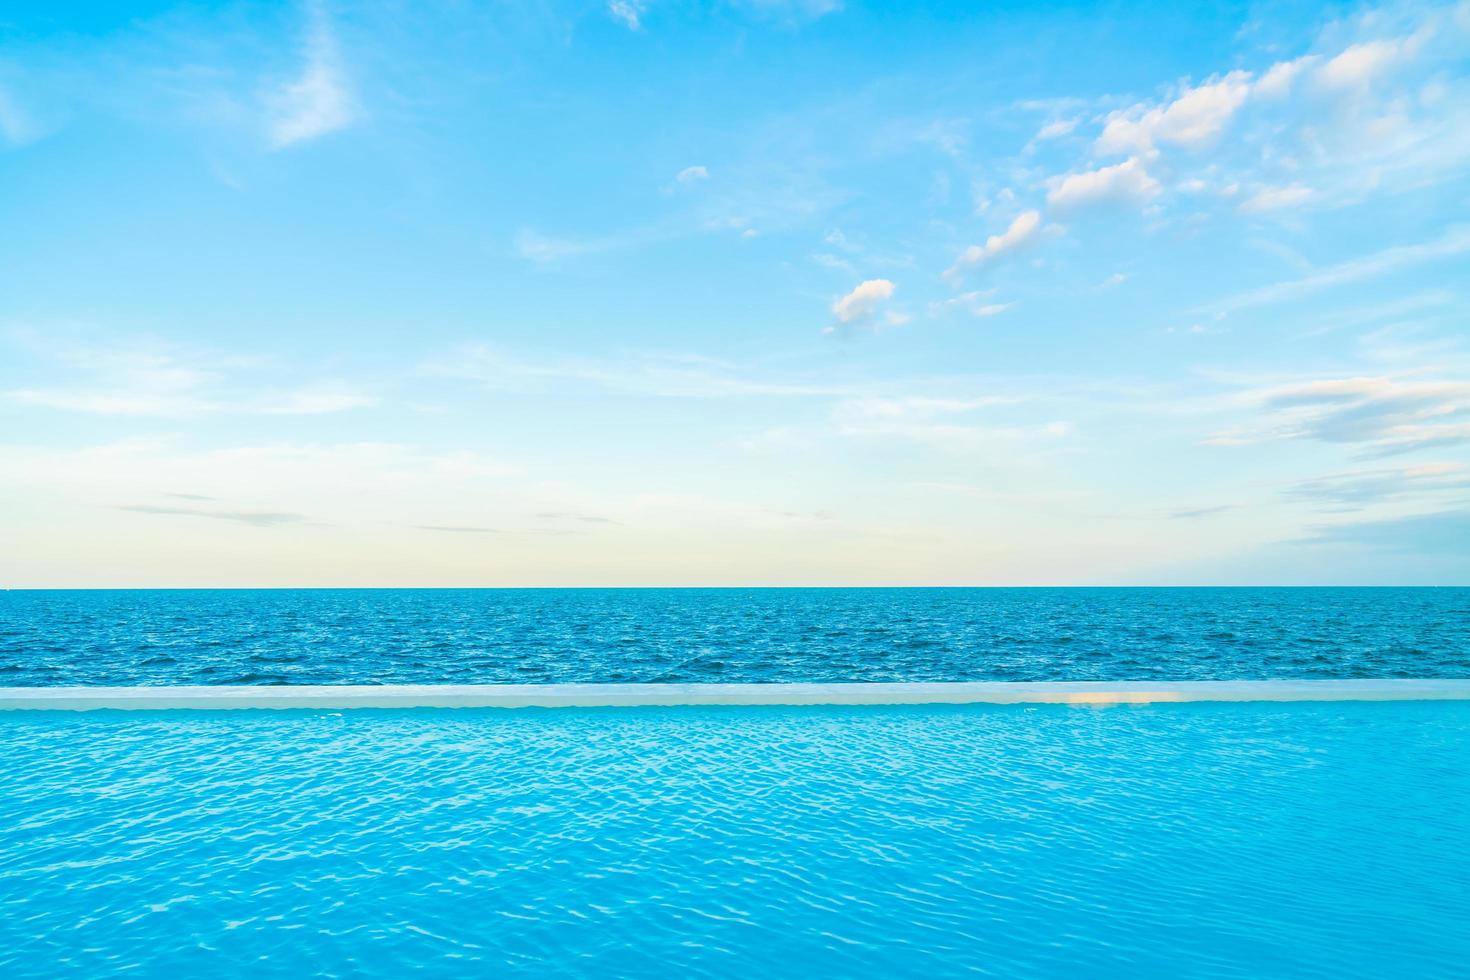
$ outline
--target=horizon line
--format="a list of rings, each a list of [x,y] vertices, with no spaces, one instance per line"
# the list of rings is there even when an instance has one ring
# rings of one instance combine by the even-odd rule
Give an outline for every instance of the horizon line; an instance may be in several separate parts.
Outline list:
[[[999,705],[1045,704],[1094,706],[1206,702],[1360,702],[1470,700],[1470,679],[1363,678],[1327,680],[1120,681],[825,683],[652,683],[527,685],[513,684],[446,684],[250,686],[0,687],[0,711],[25,711],[311,709],[476,709],[725,706],[806,706]]]
[[[164,592],[251,591],[784,591],[826,590],[831,591],[928,590],[932,591],[995,590],[1258,589],[1470,589],[1470,583],[1447,582],[1443,583],[1319,583],[1303,584],[1257,583],[1157,584],[1024,584],[990,585],[447,585],[217,585],[195,586],[116,585],[56,586],[0,586],[0,592],[72,592],[151,591]]]

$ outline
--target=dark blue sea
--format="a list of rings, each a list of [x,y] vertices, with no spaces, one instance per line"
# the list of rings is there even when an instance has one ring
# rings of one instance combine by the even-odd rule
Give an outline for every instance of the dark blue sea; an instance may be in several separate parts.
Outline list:
[[[900,681],[1470,677],[1470,588],[1209,588],[983,589],[187,590],[87,591],[13,591],[0,593],[0,686],[88,685]]]

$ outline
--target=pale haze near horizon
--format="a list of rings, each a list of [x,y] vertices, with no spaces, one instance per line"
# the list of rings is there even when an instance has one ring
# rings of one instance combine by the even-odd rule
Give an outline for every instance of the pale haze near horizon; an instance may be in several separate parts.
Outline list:
[[[1008,7],[753,1],[703,5],[618,0],[610,4],[264,4],[12,5],[0,19],[0,587],[317,586],[1243,584],[1470,584],[1470,4]]]

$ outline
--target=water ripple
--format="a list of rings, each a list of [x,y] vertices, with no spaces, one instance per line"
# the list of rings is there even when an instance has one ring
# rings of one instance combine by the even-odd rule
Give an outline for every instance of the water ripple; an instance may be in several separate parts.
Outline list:
[[[78,685],[223,684],[895,681],[1470,677],[1470,589],[920,589],[744,590],[345,590],[0,592],[0,683],[13,686]]]
[[[1470,803],[1470,704],[1179,705],[1103,710],[1067,708],[669,709],[251,714],[17,715],[0,720],[0,966],[6,977],[97,974],[331,976],[462,975],[468,971],[531,976],[942,976],[1449,977],[1461,974],[1470,946],[1470,852],[1463,846]]]

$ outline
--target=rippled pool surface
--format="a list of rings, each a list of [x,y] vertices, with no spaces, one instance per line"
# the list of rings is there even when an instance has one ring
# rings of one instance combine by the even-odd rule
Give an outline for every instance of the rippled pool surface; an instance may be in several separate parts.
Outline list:
[[[65,975],[268,975],[895,976],[1453,977],[1470,961],[1470,703],[1165,705],[1104,710],[1062,707],[780,708],[125,714],[18,713],[0,718],[0,969],[6,977]]]
[[[1470,589],[1158,589],[317,590],[0,592],[0,686],[187,684],[710,682],[1195,679],[1392,677],[1470,677]]]

